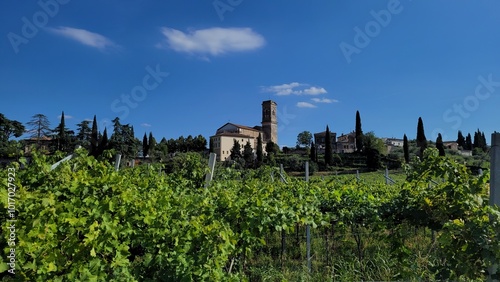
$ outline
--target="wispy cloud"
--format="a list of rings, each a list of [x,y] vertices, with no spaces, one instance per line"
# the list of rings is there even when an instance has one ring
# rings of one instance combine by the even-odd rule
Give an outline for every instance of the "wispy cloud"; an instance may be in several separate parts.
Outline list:
[[[313,87],[307,87],[310,85],[305,83],[291,82],[293,83],[278,85],[262,87],[263,92],[273,93],[278,96],[299,95],[315,95],[326,94],[327,92],[325,88],[312,86]]]
[[[311,87],[304,90],[304,94],[309,95],[316,95],[325,94],[328,92],[322,87]]]
[[[142,123],[141,126],[144,127],[150,127],[153,125],[146,123]]]
[[[304,84],[302,84],[297,82],[291,82],[293,83],[279,85],[264,87],[262,88],[264,92],[269,92],[279,96],[284,96],[292,94],[300,95],[301,90],[293,90],[298,87],[299,87]]]
[[[302,108],[316,108],[316,106],[310,103],[306,102],[298,102],[296,105],[297,107]]]
[[[312,98],[311,100],[317,103],[334,103],[338,102],[338,100],[325,98]]]
[[[97,33],[91,32],[87,30],[62,26],[57,28],[50,28],[49,30],[56,34],[76,41],[82,44],[95,48],[99,49],[101,51],[111,48],[115,48],[120,47],[112,41],[106,37],[102,35]]]
[[[265,44],[265,40],[263,36],[255,32],[250,28],[212,28],[195,30],[187,33],[171,28],[165,27],[160,30],[167,40],[163,43],[157,44],[157,47],[163,48],[167,47],[173,49],[174,51],[181,52],[204,55],[208,54],[214,56],[232,52],[238,52],[254,50],[260,48]]]

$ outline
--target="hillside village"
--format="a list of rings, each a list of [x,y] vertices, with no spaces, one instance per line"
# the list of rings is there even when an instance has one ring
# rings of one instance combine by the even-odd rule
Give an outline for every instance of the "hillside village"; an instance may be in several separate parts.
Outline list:
[[[227,122],[215,130],[214,134],[207,139],[201,135],[166,139],[162,138],[158,143],[152,133],[144,136],[142,142],[135,136],[133,127],[128,124],[121,124],[117,117],[113,122],[113,132],[109,138],[106,129],[101,133],[96,127],[96,122],[84,121],[77,125],[77,133],[65,127],[64,112],[61,117],[61,123],[51,130],[41,114],[35,115],[33,120],[25,126],[2,115],[0,127],[4,132],[0,149],[0,163],[6,164],[22,155],[29,156],[34,148],[49,155],[57,151],[70,152],[77,146],[87,148],[91,155],[98,156],[108,151],[121,154],[126,161],[125,165],[132,166],[145,162],[166,162],[178,153],[197,152],[206,155],[212,152],[216,154],[216,160],[230,165],[236,162],[241,167],[252,168],[264,163],[274,164],[278,162],[283,163],[288,170],[297,170],[303,161],[310,160],[317,165],[319,170],[328,170],[328,167],[352,167],[365,165],[373,170],[386,166],[397,168],[405,161],[405,143],[404,139],[376,137],[372,132],[360,135],[364,141],[360,143],[356,130],[338,135],[332,131],[326,131],[311,133],[307,131],[298,134],[297,147],[279,147],[278,136],[278,104],[271,100],[262,101],[261,121],[259,125],[243,125],[231,122]],[[473,166],[484,166],[487,159],[484,155],[487,148],[483,135],[479,130],[474,135],[474,143],[469,133],[466,139],[459,131],[459,139],[451,141],[428,142],[436,147],[440,146],[450,154]],[[408,146],[412,148],[412,155],[418,155],[417,142],[411,141]],[[12,138],[24,136],[30,134],[28,138],[17,140]],[[473,152],[472,147],[479,147],[483,150]],[[326,155],[332,155],[331,161],[327,159]],[[371,157],[376,159],[369,165]],[[375,151],[374,157],[369,154]],[[285,165],[290,162],[294,165]]]

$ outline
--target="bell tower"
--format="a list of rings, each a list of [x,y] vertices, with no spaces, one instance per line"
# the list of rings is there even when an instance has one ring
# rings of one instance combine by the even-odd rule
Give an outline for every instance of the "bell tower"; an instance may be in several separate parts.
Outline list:
[[[263,101],[262,106],[262,130],[264,134],[262,139],[264,144],[270,141],[275,142],[273,143],[278,144],[277,126],[277,103],[271,100],[266,100],[268,101]]]

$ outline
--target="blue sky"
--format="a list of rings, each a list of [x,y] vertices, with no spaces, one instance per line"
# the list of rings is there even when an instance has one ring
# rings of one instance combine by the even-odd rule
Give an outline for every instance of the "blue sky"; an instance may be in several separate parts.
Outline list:
[[[278,103],[279,141],[280,146],[294,146],[297,134],[305,130],[316,132],[323,131],[327,123],[333,132],[348,133],[354,129],[356,110],[360,111],[363,131],[374,131],[378,137],[415,138],[418,116],[423,118],[427,138],[434,140],[440,131],[445,140],[455,140],[459,130],[472,133],[478,128],[485,132],[489,143],[492,131],[500,131],[498,112],[500,104],[500,2],[491,0],[479,1],[336,1],[326,0],[310,1],[217,0],[213,1],[178,0],[172,1],[85,1],[55,0],[25,1],[4,0],[0,12],[0,109],[8,118],[26,122],[35,114],[42,113],[49,117],[52,127],[58,126],[61,111],[65,112],[67,125],[74,129],[77,123],[97,115],[100,130],[116,117],[134,126],[138,138],[151,130],[157,139],[201,134],[208,138],[227,121],[251,126],[260,124],[262,100],[272,99]]]

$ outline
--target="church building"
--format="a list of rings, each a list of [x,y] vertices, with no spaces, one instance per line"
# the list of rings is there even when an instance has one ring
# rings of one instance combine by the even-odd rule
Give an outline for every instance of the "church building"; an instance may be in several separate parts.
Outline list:
[[[250,143],[255,154],[256,150],[258,136],[261,135],[263,146],[263,150],[265,153],[265,146],[268,141],[273,141],[276,145],[278,141],[277,126],[277,103],[273,101],[269,100],[262,103],[262,118],[261,125],[252,127],[233,123],[227,123],[217,129],[216,134],[210,137],[210,141],[212,145],[213,152],[217,154],[217,160],[222,161],[229,160],[230,154],[234,144],[234,140],[238,141],[242,149],[248,141]]]

